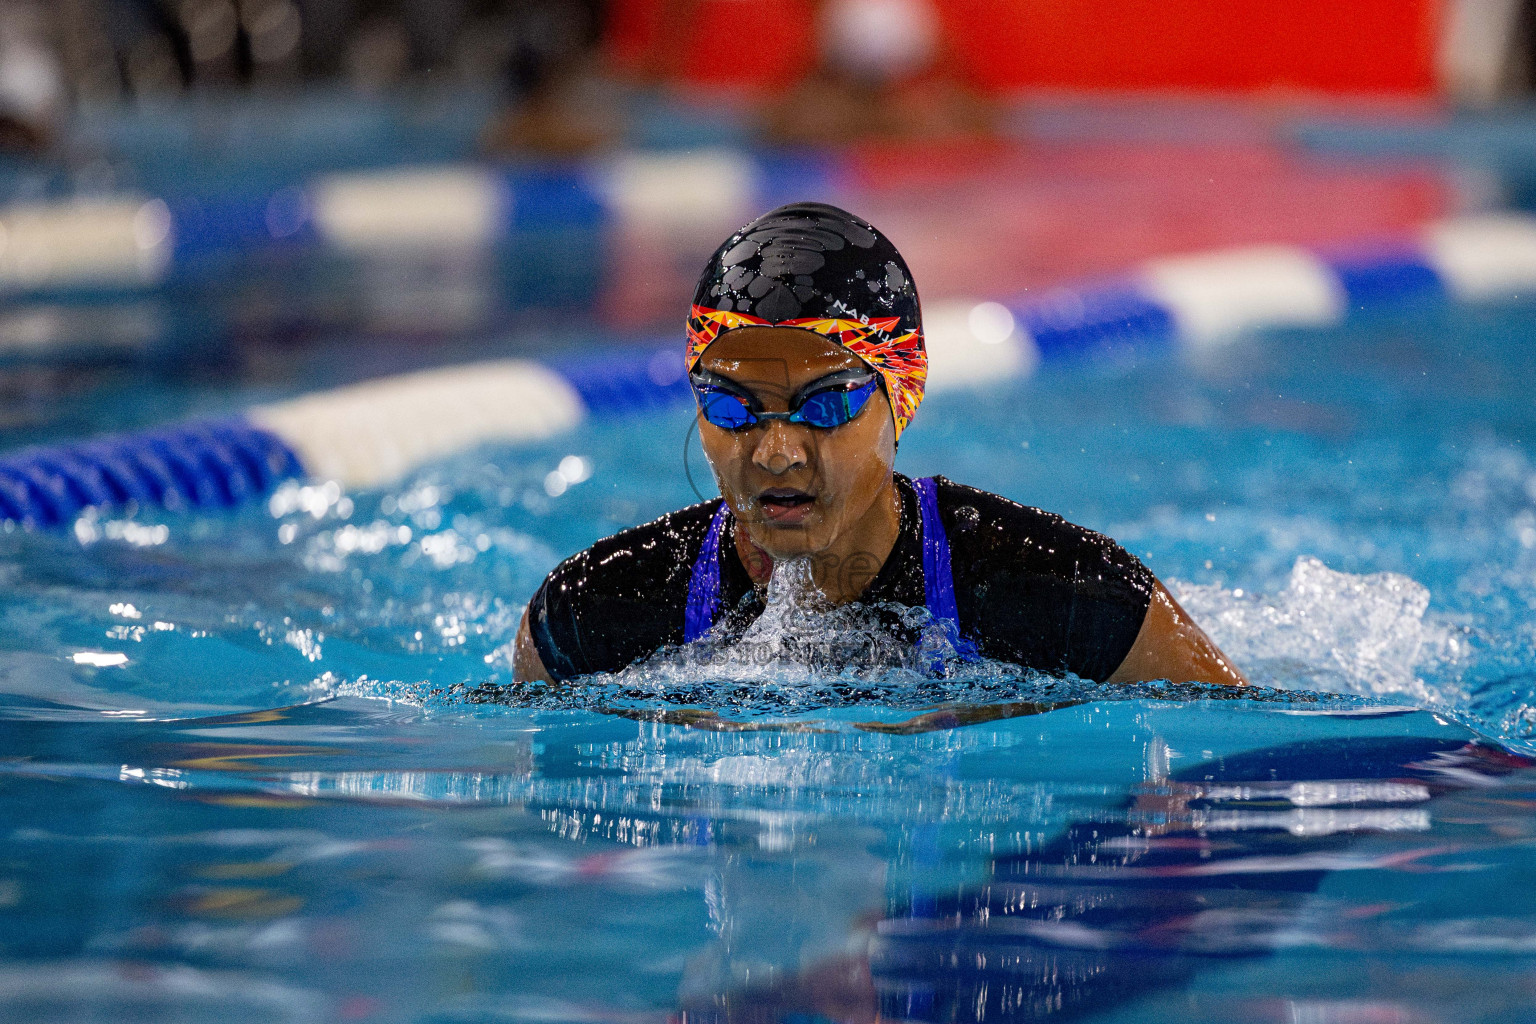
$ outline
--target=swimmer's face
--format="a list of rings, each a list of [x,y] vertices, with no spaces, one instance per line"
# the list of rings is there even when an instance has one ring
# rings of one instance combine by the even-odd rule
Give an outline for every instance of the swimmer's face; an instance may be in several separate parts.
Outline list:
[[[848,545],[879,501],[889,501],[896,441],[892,411],[883,390],[878,387],[858,415],[843,425],[827,429],[779,420],[764,420],[737,432],[714,426],[698,415],[698,427],[703,447],[723,495],[753,542],[776,559],[815,555]],[[788,412],[791,400],[822,379],[849,370],[868,370],[867,364],[834,342],[811,332],[795,328],[745,327],[725,333],[708,347],[697,366],[754,395],[765,412]]]

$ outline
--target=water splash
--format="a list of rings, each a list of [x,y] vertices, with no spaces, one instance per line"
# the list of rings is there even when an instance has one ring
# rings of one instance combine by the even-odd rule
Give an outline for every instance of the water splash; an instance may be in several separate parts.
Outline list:
[[[805,669],[833,652],[829,649],[841,639],[837,627],[831,623],[838,611],[815,584],[810,558],[778,560],[773,566],[763,612],[735,642],[722,637],[700,650],[708,659],[718,656],[719,668],[727,673],[779,664]]]
[[[729,615],[700,643],[664,651],[639,667],[639,673],[678,681],[708,678],[725,681],[758,681],[770,675],[782,685],[803,685],[821,677],[874,678],[894,673],[913,679],[922,678],[925,652],[907,638],[921,635],[926,609],[915,610],[904,607],[856,602],[834,606],[814,582],[811,559],[792,559],[775,562],[762,612],[743,629],[735,628]]]
[[[1464,703],[1468,695],[1451,679],[1425,680],[1426,671],[1464,660],[1469,650],[1462,631],[1427,614],[1431,596],[1428,588],[1403,574],[1387,572],[1359,575],[1331,570],[1315,557],[1305,556],[1296,559],[1284,587],[1272,596],[1169,580],[1172,594],[1255,683],[1281,688],[1302,688],[1375,696],[1400,695],[1428,704]]]
[[[1365,711],[1380,703],[1358,698],[1396,692],[1390,688],[1328,685],[1307,689],[1305,674],[1313,673],[1322,685],[1336,682],[1334,676],[1316,670],[1315,652],[1288,650],[1277,659],[1256,656],[1244,643],[1285,615],[1251,598],[1260,615],[1219,589],[1173,585],[1196,614],[1245,665],[1261,667],[1252,674],[1257,685],[1240,691],[1213,684],[1156,682],[1108,685],[1071,676],[1058,676],[995,660],[963,661],[926,608],[856,602],[835,607],[815,585],[810,559],[776,562],[761,613],[743,628],[731,629],[728,619],[699,642],[666,648],[623,670],[553,685],[512,682],[504,669],[485,681],[445,686],[363,678],[329,681],[331,694],[389,699],[432,709],[459,710],[468,704],[551,710],[589,710],[723,727],[808,724],[804,715],[866,705],[873,713],[944,709],[966,716],[1005,717],[1007,707],[1045,710],[1070,704],[1109,700],[1234,700],[1305,705],[1320,711]],[[1326,592],[1331,577],[1346,581],[1365,579],[1332,572],[1314,560],[1303,560],[1301,592]],[[1403,652],[1377,638],[1373,658],[1402,674]],[[1421,618],[1428,597],[1407,589],[1407,600]],[[1384,622],[1396,621],[1386,608],[1374,615]],[[1389,587],[1418,586],[1400,576]],[[1343,636],[1361,632],[1336,623]],[[1218,613],[1205,606],[1225,604]]]
[[[715,728],[850,728],[850,724],[805,717],[843,708],[868,707],[866,717],[938,710],[953,716],[952,725],[1031,713],[1083,702],[1227,700],[1302,705],[1320,711],[1357,712],[1385,709],[1357,696],[1260,685],[1240,690],[1213,684],[1157,682],[1109,685],[1070,676],[1056,676],[997,660],[962,661],[926,608],[853,603],[834,607],[816,587],[808,559],[777,562],[761,615],[735,634],[724,624],[700,642],[668,648],[617,673],[595,675],[554,685],[512,682],[503,672],[482,682],[442,686],[359,679],[330,682],[331,694],[396,700],[430,709],[461,711],[466,704],[561,711],[584,710]],[[1228,623],[1246,631],[1248,623]]]

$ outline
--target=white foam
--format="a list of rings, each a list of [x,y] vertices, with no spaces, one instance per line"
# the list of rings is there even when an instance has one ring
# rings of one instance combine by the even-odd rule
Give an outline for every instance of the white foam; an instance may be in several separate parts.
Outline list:
[[[851,662],[872,673],[908,666],[912,653],[902,645],[898,645],[867,619],[866,609],[859,604],[833,608],[813,581],[811,559],[788,559],[775,562],[762,613],[735,640],[704,644],[679,652],[679,659],[662,670],[693,672],[702,670],[711,678],[749,681],[762,678],[766,669],[777,682],[802,683]]]
[[[1439,660],[1457,655],[1453,629],[1426,618],[1430,590],[1405,575],[1385,572],[1361,576],[1332,570],[1314,557],[1300,557],[1296,561],[1284,588],[1274,595],[1247,595],[1215,585],[1195,585],[1171,579],[1168,586],[1178,601],[1255,683],[1283,688],[1301,688],[1369,695],[1403,694],[1430,704],[1460,699],[1426,683],[1419,671]]]
[[[809,558],[776,561],[762,613],[738,635],[731,635],[723,618],[713,633],[697,643],[666,649],[616,675],[629,688],[663,690],[673,686],[703,683],[764,683],[795,689],[850,679],[894,685],[925,680],[929,663],[954,651],[925,608],[902,608],[854,603],[832,607],[814,583]],[[898,638],[883,615],[897,615],[905,629],[921,638],[916,645]]]

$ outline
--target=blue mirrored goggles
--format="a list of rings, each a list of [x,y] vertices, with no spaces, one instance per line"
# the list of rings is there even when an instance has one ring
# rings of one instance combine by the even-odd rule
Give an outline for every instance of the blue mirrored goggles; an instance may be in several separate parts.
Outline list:
[[[701,413],[708,422],[723,429],[735,431],[747,429],[762,421],[781,420],[791,423],[802,423],[818,429],[830,429],[847,423],[858,416],[879,385],[879,378],[872,374],[833,383],[818,382],[812,390],[797,396],[788,412],[765,412],[754,397],[737,391],[717,378],[695,374],[691,380]]]

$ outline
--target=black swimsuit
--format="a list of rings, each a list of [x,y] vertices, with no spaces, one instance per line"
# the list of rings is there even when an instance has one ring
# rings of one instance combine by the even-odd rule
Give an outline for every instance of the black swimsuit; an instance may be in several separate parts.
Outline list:
[[[1070,672],[1087,679],[1104,680],[1115,671],[1135,643],[1156,582],[1142,563],[1111,540],[1049,513],[939,478],[936,487],[938,509],[948,541],[960,635],[974,643],[982,656],[1049,672]],[[557,680],[622,669],[666,646],[684,643],[690,581],[720,499],[686,508],[601,541],[557,566],[534,596],[528,611],[532,638],[548,673]],[[861,598],[868,605],[926,606],[919,500],[909,480],[897,475],[902,511],[899,539]],[[728,611],[716,630],[726,635],[744,630],[763,610],[762,599],[731,544],[720,544],[719,604]]]

